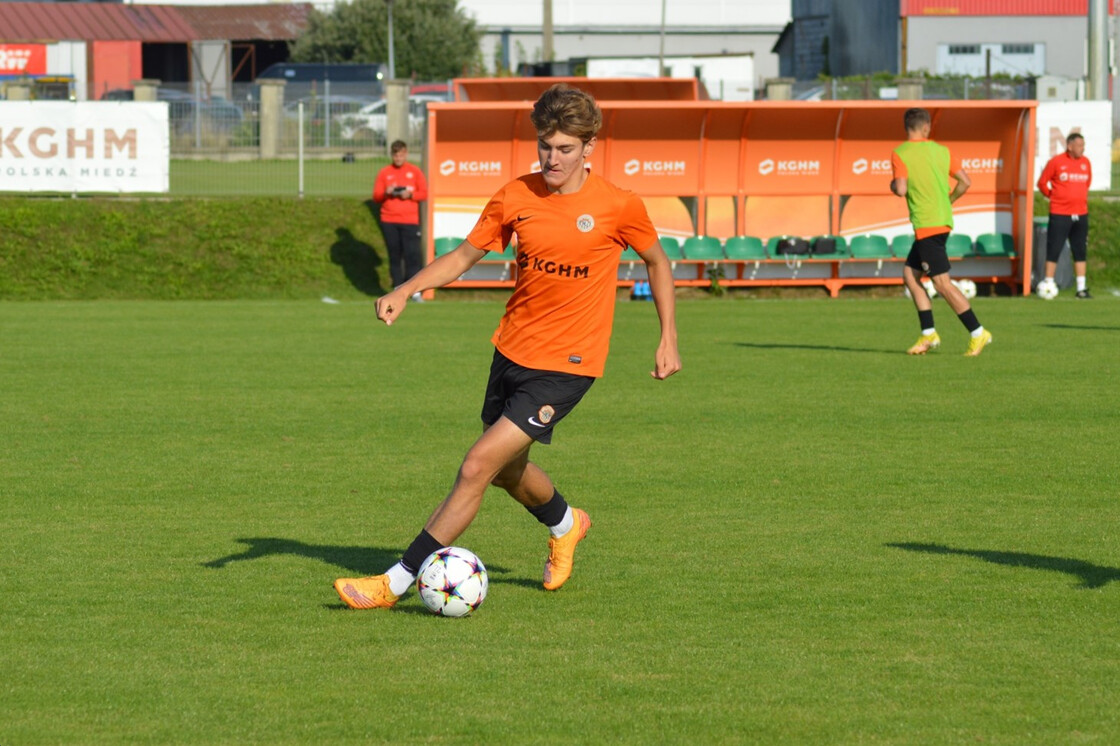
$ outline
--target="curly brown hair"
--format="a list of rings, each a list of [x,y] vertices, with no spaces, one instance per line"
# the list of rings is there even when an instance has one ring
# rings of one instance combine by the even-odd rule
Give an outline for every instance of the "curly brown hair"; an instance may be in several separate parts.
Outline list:
[[[566,135],[577,137],[585,143],[595,137],[602,125],[602,113],[592,96],[584,91],[559,83],[552,86],[541,95],[534,105],[530,118],[540,137],[548,137],[558,131]]]

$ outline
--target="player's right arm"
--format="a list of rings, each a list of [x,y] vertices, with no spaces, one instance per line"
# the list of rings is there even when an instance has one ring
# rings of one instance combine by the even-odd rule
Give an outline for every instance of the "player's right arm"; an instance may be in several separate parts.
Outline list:
[[[1052,158],[1044,168],[1037,183],[1037,187],[1041,194],[1048,199],[1051,197],[1051,184],[1053,177],[1054,167],[1054,161]]]
[[[391,325],[404,309],[406,302],[411,295],[431,289],[441,287],[457,279],[471,268],[484,256],[486,252],[476,248],[464,240],[456,249],[437,258],[411,278],[377,300],[376,305],[377,317],[387,325]]]
[[[956,180],[956,184],[949,196],[950,203],[955,203],[960,197],[964,195],[971,186],[971,181],[967,174],[963,168],[949,174]]]
[[[892,151],[891,159],[892,167],[892,180],[890,184],[890,189],[896,196],[905,197],[907,193],[908,179],[908,170],[903,162],[896,152]]]

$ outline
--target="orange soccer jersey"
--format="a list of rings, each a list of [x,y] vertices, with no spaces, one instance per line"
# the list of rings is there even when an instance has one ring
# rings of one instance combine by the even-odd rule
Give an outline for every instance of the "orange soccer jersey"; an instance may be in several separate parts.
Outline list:
[[[602,377],[613,323],[618,268],[622,251],[629,245],[641,252],[657,244],[658,236],[639,197],[590,173],[579,191],[568,195],[549,192],[540,173],[523,176],[503,186],[487,205],[466,241],[480,250],[502,251],[516,233],[518,274],[516,284],[492,341],[500,352],[514,362],[528,368]]]

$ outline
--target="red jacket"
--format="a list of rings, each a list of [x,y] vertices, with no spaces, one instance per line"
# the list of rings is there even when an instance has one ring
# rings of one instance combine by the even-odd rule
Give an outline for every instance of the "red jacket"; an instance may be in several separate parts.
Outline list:
[[[1085,156],[1075,159],[1069,156],[1067,151],[1055,156],[1048,162],[1039,179],[1037,185],[1042,194],[1050,199],[1050,213],[1058,215],[1083,215],[1088,213],[1088,192],[1092,178],[1091,164]]]
[[[423,172],[416,166],[407,162],[399,168],[391,164],[383,168],[376,176],[372,198],[381,205],[380,216],[382,222],[389,223],[419,225],[419,202],[427,198],[427,185]],[[412,195],[410,199],[402,199],[389,194],[389,190],[397,186],[412,187]]]

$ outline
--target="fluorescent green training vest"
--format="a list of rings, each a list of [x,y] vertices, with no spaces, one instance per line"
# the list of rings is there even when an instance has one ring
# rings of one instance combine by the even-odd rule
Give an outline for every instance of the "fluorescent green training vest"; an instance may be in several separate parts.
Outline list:
[[[906,199],[913,228],[927,228],[944,226],[953,227],[952,209],[948,182],[950,165],[950,154],[948,148],[930,140],[917,141],[907,141],[896,147],[895,151],[906,167],[908,173]]]

